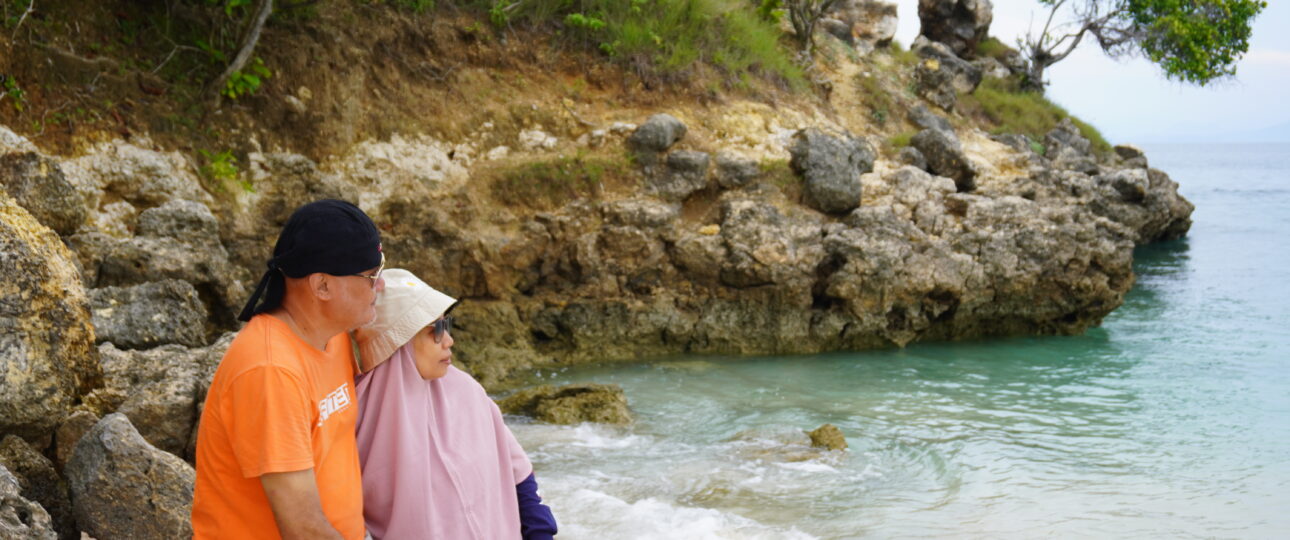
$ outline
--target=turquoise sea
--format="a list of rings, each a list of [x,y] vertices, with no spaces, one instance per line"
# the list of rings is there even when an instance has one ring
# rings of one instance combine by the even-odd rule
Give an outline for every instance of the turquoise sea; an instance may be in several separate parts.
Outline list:
[[[1148,145],[1150,163],[1168,172],[1197,207],[1190,235],[1183,240],[1140,248],[1136,254],[1137,283],[1122,306],[1086,335],[913,345],[905,349],[783,357],[682,357],[642,364],[617,364],[537,373],[535,383],[603,382],[621,384],[638,419],[632,427],[533,425],[514,418],[512,428],[534,462],[544,495],[560,519],[562,539],[838,538],[1290,538],[1290,224],[1290,144],[1271,145]],[[846,453],[812,453],[801,444],[802,432],[827,422],[842,428],[851,447]]]

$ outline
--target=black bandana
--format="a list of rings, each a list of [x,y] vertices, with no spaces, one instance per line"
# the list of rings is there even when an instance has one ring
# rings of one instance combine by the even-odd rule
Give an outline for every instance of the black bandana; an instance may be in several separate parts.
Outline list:
[[[381,259],[381,245],[379,231],[369,217],[354,205],[343,201],[328,199],[307,204],[297,209],[291,216],[281,232],[273,250],[273,258],[268,261],[268,268],[239,317],[240,321],[249,321],[252,316],[277,308],[281,303],[285,294],[285,277],[300,278],[315,273],[338,275],[356,274],[379,266]]]

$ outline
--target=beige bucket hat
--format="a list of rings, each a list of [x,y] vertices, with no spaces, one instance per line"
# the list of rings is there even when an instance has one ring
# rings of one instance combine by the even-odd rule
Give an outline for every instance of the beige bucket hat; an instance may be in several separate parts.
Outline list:
[[[354,336],[357,342],[359,351],[358,365],[361,373],[367,373],[385,361],[399,348],[410,341],[417,332],[449,312],[456,305],[457,300],[431,287],[407,270],[395,268],[383,270],[381,275],[385,283],[383,291],[378,293],[376,303],[376,317],[372,322],[356,330]]]

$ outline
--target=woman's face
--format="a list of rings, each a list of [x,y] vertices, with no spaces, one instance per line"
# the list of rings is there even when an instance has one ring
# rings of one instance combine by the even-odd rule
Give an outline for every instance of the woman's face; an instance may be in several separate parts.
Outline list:
[[[439,343],[435,342],[435,325],[432,323],[418,331],[411,341],[413,349],[415,364],[420,375],[427,380],[442,378],[446,374],[451,362],[453,339],[447,330],[443,333]]]

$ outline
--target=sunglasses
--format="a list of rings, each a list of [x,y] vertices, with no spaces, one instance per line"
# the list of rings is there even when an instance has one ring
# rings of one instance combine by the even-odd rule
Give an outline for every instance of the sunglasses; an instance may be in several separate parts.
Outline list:
[[[436,344],[442,343],[443,336],[449,333],[452,327],[452,317],[445,316],[438,319],[432,323],[434,340]]]
[[[374,274],[370,275],[358,273],[350,275],[364,278],[370,280],[371,289],[375,289],[386,262],[384,253],[381,253],[381,257],[380,264]]]

